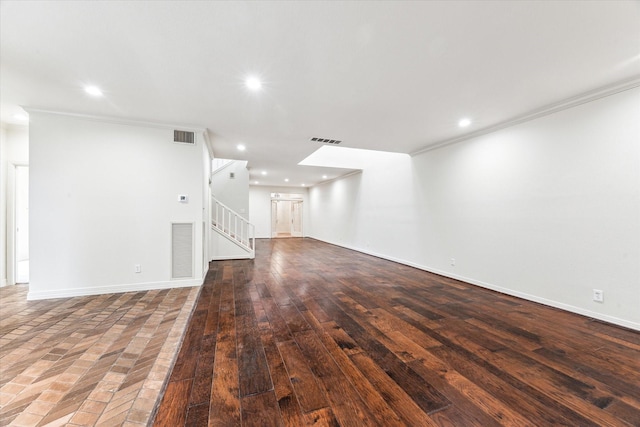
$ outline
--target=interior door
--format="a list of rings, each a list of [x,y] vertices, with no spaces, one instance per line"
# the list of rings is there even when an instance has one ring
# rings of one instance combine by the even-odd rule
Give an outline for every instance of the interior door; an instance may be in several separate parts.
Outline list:
[[[291,204],[291,237],[302,237],[302,201],[292,201]]]
[[[271,205],[271,237],[273,238],[277,237],[277,219],[278,205],[276,200],[272,200]]]
[[[277,202],[277,206],[276,219],[277,217],[276,227],[277,237],[291,237],[291,202],[289,201],[281,200]]]
[[[15,283],[29,283],[29,166],[16,166],[15,171],[15,271]]]

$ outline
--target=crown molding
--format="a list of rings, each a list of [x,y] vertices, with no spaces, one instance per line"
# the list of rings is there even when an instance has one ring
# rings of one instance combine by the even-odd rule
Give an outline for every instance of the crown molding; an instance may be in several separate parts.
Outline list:
[[[568,109],[631,89],[640,87],[640,74],[630,78],[593,90],[550,104],[491,126],[486,127],[470,133],[461,136],[440,141],[409,153],[412,156],[420,154],[453,144],[467,140],[532,120]]]
[[[334,178],[328,179],[309,186],[307,187],[310,188],[325,185],[340,180],[359,174],[362,174],[363,170],[361,169],[357,169],[342,175],[338,176]]]
[[[63,116],[87,120],[113,124],[148,127],[166,129],[177,129],[202,133],[206,133],[206,128],[191,125],[177,124],[129,119],[119,117],[92,115],[68,112],[51,110],[34,107],[29,107],[21,106],[27,113],[40,113]]]

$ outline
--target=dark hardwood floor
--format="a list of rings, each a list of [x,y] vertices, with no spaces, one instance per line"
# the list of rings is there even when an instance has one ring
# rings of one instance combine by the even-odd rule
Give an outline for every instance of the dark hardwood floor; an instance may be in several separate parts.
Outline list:
[[[526,301],[310,239],[258,240],[256,260],[212,262],[155,420],[157,426],[302,426],[307,425],[380,426],[640,426],[640,333]]]

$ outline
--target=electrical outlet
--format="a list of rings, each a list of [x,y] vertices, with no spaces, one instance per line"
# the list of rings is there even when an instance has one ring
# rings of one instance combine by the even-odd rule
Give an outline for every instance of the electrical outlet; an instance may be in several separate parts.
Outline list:
[[[593,301],[599,302],[603,302],[604,300],[603,290],[593,289]]]
[[[141,273],[141,266],[140,264],[136,264],[134,267],[135,273]]]
[[[450,264],[451,266],[455,266],[456,265],[456,261],[455,258],[451,258],[450,260]]]

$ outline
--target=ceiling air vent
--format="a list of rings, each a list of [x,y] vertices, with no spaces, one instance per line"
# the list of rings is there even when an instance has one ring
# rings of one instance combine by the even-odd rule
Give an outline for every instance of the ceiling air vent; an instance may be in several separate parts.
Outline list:
[[[323,138],[314,137],[310,138],[310,141],[328,144],[337,145],[341,143],[343,141],[339,140]]]
[[[181,143],[190,144],[194,144],[195,142],[195,133],[193,132],[186,131],[174,130],[174,142]]]

